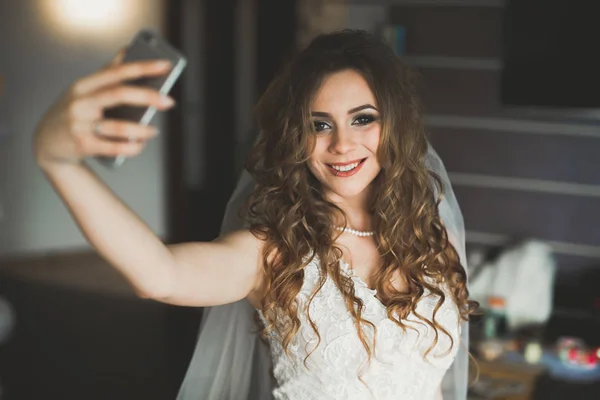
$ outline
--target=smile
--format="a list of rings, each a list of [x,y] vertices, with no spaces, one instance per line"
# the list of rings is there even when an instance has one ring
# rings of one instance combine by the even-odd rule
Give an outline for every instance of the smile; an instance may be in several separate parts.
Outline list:
[[[326,164],[329,171],[333,173],[337,177],[348,177],[353,175],[358,172],[364,163],[367,158],[357,160],[347,163],[338,163]]]

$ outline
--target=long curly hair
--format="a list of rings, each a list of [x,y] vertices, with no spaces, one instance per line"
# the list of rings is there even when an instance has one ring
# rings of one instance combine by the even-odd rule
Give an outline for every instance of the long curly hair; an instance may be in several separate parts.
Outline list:
[[[308,312],[308,308],[300,309],[296,298],[303,284],[304,268],[316,256],[320,263],[321,276],[310,302],[329,276],[340,290],[355,321],[359,336],[370,358],[373,348],[364,331],[365,325],[375,329],[374,325],[363,317],[363,302],[356,295],[351,278],[340,271],[341,249],[335,244],[336,234],[332,228],[336,216],[346,217],[341,209],[326,199],[320,183],[310,172],[307,163],[312,150],[310,137],[315,134],[310,115],[312,101],[325,78],[334,72],[349,69],[359,72],[368,83],[376,99],[381,116],[382,132],[377,156],[382,169],[374,181],[369,209],[382,264],[374,278],[379,300],[387,307],[387,316],[404,329],[406,317],[412,312],[435,331],[435,339],[428,351],[433,349],[441,331],[452,339],[447,331],[435,321],[435,315],[447,296],[439,284],[446,284],[463,320],[467,320],[477,305],[468,299],[467,278],[456,251],[449,242],[447,232],[439,216],[438,205],[443,195],[440,178],[424,167],[424,159],[428,146],[416,91],[414,75],[383,41],[367,32],[346,30],[317,37],[272,81],[258,103],[256,111],[260,135],[249,157],[246,167],[257,183],[246,209],[246,218],[254,235],[264,240],[264,289],[261,306],[266,323],[263,333],[275,332],[279,334],[285,351],[301,326],[298,312]],[[419,315],[416,308],[419,300],[427,291],[440,297],[431,321]],[[399,272],[408,286],[401,292],[391,285],[392,276]],[[309,313],[308,318],[320,341],[319,332]]]

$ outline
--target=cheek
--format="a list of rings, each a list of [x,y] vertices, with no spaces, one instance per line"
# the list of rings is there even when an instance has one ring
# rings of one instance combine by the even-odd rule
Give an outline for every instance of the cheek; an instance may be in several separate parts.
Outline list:
[[[377,151],[380,143],[381,135],[381,130],[380,126],[377,126],[368,136],[365,145],[373,154],[377,154]]]
[[[317,163],[324,160],[324,157],[327,153],[328,145],[329,147],[328,141],[328,137],[325,136],[313,139],[313,143],[312,152],[310,158],[311,163]]]
[[[315,160],[311,157],[308,162],[307,165],[309,172],[311,172],[313,176],[315,176],[317,175],[317,171],[316,164]]]
[[[312,139],[309,145],[309,151],[312,149],[307,165],[310,172],[314,175],[318,174],[318,169],[319,161],[322,157],[322,151],[319,139]]]

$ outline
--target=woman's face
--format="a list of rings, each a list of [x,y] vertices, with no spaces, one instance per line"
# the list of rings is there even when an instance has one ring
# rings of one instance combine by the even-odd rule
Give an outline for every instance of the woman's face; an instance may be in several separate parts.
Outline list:
[[[334,203],[343,202],[355,199],[366,198],[367,193],[366,189],[378,174],[381,168],[376,156],[381,130],[381,120],[376,101],[370,87],[361,74],[353,70],[344,70],[329,75],[324,81],[317,93],[311,108],[311,114],[316,133],[314,137],[314,148],[309,161],[309,168],[312,173],[321,183],[325,189],[327,198]]]

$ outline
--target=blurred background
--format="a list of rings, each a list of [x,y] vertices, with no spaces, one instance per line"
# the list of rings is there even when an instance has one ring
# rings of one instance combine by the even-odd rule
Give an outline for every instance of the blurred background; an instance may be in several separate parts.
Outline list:
[[[600,395],[600,83],[597,44],[600,34],[593,1],[583,0],[4,0],[0,1],[0,284],[0,399],[174,399],[192,354],[202,310],[170,306],[136,298],[124,280],[95,256],[35,164],[31,151],[31,135],[43,112],[72,81],[101,67],[143,27],[157,30],[188,56],[189,66],[173,92],[179,106],[154,121],[162,131],[141,156],[112,171],[90,162],[94,169],[165,241],[211,240],[218,235],[223,212],[254,136],[252,108],[269,81],[290,56],[317,34],[345,28],[366,29],[380,35],[420,73],[420,89],[431,142],[445,162],[465,218],[472,296],[482,303],[483,315],[473,322],[471,347],[481,375],[471,390],[473,399],[599,399]]]

